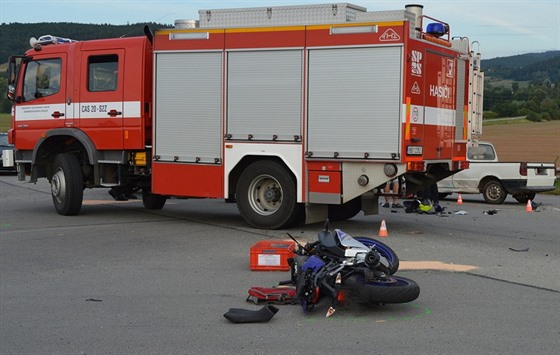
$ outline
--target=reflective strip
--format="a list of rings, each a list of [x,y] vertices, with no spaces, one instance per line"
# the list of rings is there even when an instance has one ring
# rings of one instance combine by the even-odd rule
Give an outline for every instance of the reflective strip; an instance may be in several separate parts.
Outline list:
[[[94,102],[76,103],[78,110],[77,116],[82,119],[91,119],[113,117],[113,118],[120,117],[132,118],[136,117],[140,117],[140,101],[134,101],[132,102]],[[113,110],[122,113],[115,116],[109,116],[109,112]]]
[[[448,126],[455,126],[455,110],[438,108],[429,107],[425,107],[424,123],[427,125]]]
[[[67,108],[65,104],[52,104],[48,105],[35,105],[15,106],[15,121],[28,120],[46,120],[55,119],[50,115],[57,111],[64,114]],[[63,116],[57,119],[65,119],[65,117]]]
[[[406,116],[405,135],[405,140],[410,140],[410,118],[411,110],[410,112],[411,106],[411,99],[410,97],[406,97],[406,110],[405,108]]]
[[[403,110],[404,114],[402,118],[404,123],[408,126],[408,124],[420,124],[446,126],[455,126],[455,110],[423,106],[410,104],[407,97],[406,103]],[[405,139],[409,139],[407,138],[406,126],[405,129]]]
[[[15,107],[15,121],[34,120],[39,120],[62,119],[77,117],[84,119],[90,118],[95,119],[105,119],[109,117],[108,112],[114,110],[123,113],[115,117],[138,118],[141,116],[142,109],[140,101],[131,101],[127,102],[103,102],[81,103],[75,103],[68,105],[63,103],[36,105],[21,105]],[[54,118],[50,115],[57,111],[66,115],[58,118]],[[76,116],[73,116],[74,108],[77,108]]]

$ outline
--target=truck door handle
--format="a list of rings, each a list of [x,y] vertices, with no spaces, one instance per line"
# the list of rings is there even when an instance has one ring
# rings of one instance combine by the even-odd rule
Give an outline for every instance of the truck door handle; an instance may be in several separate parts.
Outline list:
[[[113,110],[115,109],[111,110],[108,113],[108,115],[113,117],[118,115],[122,115],[122,112],[121,111]]]
[[[58,112],[60,111],[56,111],[52,113],[51,116],[55,118],[58,118],[64,116],[64,113]]]

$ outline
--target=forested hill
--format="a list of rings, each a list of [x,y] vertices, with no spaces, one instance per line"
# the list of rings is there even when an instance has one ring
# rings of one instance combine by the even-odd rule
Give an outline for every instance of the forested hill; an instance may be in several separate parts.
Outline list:
[[[92,24],[62,23],[35,23],[31,24],[17,23],[12,23],[8,24],[2,23],[0,26],[0,64],[7,62],[10,55],[21,55],[30,48],[29,41],[31,37],[39,37],[43,35],[51,35],[78,40],[84,40],[136,36],[142,36],[144,26],[148,25],[152,30],[162,28],[168,28],[173,26],[168,24],[146,23],[141,23],[126,25]]]
[[[494,78],[507,79],[515,81],[540,81],[548,79],[552,83],[560,83],[560,51],[548,51],[540,53],[531,53],[506,57],[500,57],[486,60],[482,60],[481,66],[486,75]]]

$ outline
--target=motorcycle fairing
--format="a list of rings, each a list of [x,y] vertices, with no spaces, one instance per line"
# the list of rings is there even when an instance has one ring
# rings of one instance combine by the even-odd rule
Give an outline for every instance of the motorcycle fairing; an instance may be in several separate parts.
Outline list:
[[[344,257],[354,257],[358,254],[362,253],[366,253],[370,251],[370,248],[365,245],[352,237],[348,234],[341,230],[337,229],[335,231],[335,235],[338,240],[340,245],[344,248]]]

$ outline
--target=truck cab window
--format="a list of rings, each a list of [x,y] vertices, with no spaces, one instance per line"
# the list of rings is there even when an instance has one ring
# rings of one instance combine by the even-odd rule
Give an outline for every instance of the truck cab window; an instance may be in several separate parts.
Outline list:
[[[484,149],[483,156],[483,160],[494,160],[495,158],[495,153],[493,148],[489,145],[480,145],[485,148]]]
[[[102,56],[90,56],[88,62],[88,90],[92,92],[113,91],[117,90],[118,78],[118,55],[104,55]]]
[[[61,59],[48,59],[46,60],[42,60],[32,61],[27,64],[24,82],[24,101],[30,101],[35,99],[53,95],[59,92],[60,88]]]

